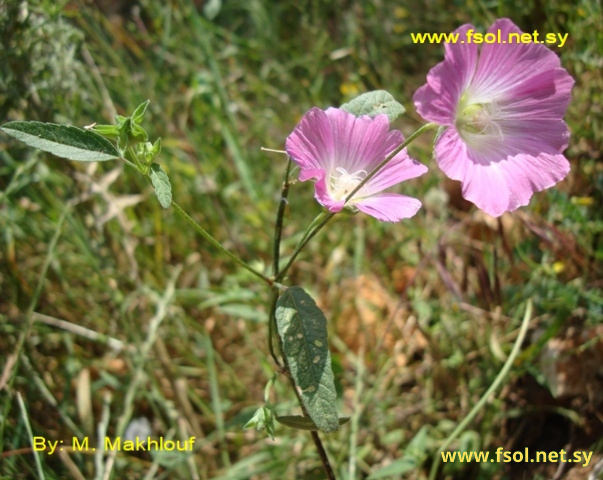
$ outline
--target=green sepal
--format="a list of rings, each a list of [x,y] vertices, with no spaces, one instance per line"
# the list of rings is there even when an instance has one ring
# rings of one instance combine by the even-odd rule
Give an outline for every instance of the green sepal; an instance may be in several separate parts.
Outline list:
[[[161,141],[161,137],[158,137],[154,144],[151,146],[150,151],[150,152],[153,156],[153,157],[158,155],[161,151],[162,144]]]
[[[146,142],[136,145],[136,149],[137,157],[145,163],[149,165],[153,162],[154,158],[160,153],[161,149],[161,140],[159,137],[154,144],[149,143],[151,142]]]
[[[129,145],[129,133],[131,129],[131,120],[129,117],[125,117],[124,120],[117,125],[119,133],[118,135],[117,144],[118,148],[122,151],[125,151]]]
[[[249,421],[245,424],[243,428],[246,429],[254,428],[258,431],[265,430],[268,436],[272,439],[274,439],[275,431],[274,414],[270,408],[266,406],[262,406],[257,410]]]
[[[143,119],[150,101],[151,100],[146,100],[146,101],[140,104],[131,115],[132,121],[136,124],[140,124]]]
[[[148,142],[148,135],[144,128],[137,124],[132,119],[131,127],[129,135],[131,139],[132,139],[136,142]]]

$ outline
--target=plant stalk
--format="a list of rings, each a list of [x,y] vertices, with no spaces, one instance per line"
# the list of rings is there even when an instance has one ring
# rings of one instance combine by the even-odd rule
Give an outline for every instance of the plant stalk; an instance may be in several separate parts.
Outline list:
[[[171,206],[175,209],[178,214],[198,233],[206,240],[239,266],[243,267],[270,286],[274,284],[273,280],[260,272],[256,270],[227,249],[191,217],[175,202],[172,202]]]

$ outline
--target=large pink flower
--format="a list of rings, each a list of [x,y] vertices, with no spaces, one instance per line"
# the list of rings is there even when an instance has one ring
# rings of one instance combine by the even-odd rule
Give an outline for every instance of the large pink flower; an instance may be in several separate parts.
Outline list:
[[[550,187],[565,177],[569,170],[569,163],[562,153],[568,144],[569,132],[563,120],[574,81],[560,65],[558,57],[541,43],[517,44],[507,42],[509,33],[523,33],[509,19],[499,19],[488,30],[489,39],[501,38],[501,43],[484,44],[480,51],[475,41],[473,25],[465,25],[456,30],[459,35],[458,42],[445,44],[445,59],[428,73],[427,83],[416,92],[413,99],[418,112],[425,119],[447,127],[436,140],[435,151],[436,162],[448,177],[462,182],[463,196],[489,214],[496,216],[528,204],[533,193]]]
[[[427,171],[427,167],[409,157],[404,149],[396,155],[345,204],[345,199],[373,169],[404,141],[400,131],[389,131],[389,121],[387,116],[382,114],[374,117],[363,116],[359,117],[340,109],[330,108],[325,111],[315,107],[308,111],[286,140],[286,151],[300,168],[299,180],[304,181],[315,178],[315,199],[332,212],[339,212],[346,206],[355,208],[380,220],[393,222],[414,216],[422,204],[417,199],[394,193],[381,193],[384,189],[408,179],[420,176]]]

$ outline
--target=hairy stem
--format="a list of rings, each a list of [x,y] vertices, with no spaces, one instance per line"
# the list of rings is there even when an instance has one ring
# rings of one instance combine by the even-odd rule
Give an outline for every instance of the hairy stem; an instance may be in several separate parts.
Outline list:
[[[326,474],[326,478],[329,480],[336,480],[335,475],[324,446],[319,436],[317,431],[311,431],[311,435]],[[304,404],[298,389],[292,376],[289,369],[286,358],[284,357],[285,366],[284,371],[293,389],[304,416],[310,418],[310,416]],[[282,342],[278,336],[281,347],[282,349]]]
[[[336,480],[336,478],[325,449],[319,436],[317,431],[312,431],[311,435],[318,452],[320,458],[323,464],[324,469],[328,480]]]
[[[288,203],[287,199],[290,185],[289,178],[291,167],[291,158],[289,157],[288,159],[284,181],[282,186],[281,195],[275,225],[273,256],[273,275],[275,279],[279,272],[280,250],[280,245],[282,236],[282,232],[285,209]]]
[[[280,246],[281,244],[284,215],[288,201],[287,200],[290,184],[289,178],[291,167],[291,159],[289,156],[284,179],[282,187],[281,194],[275,225],[273,252],[273,279],[278,276],[280,265]],[[268,324],[268,345],[270,354],[280,369],[282,365],[275,351],[273,340],[275,333],[275,314],[276,304],[279,296],[277,288],[273,286],[271,293]]]

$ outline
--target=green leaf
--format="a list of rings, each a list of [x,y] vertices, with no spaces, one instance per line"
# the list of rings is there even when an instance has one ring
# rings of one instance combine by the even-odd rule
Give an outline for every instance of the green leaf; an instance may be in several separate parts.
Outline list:
[[[376,91],[368,92],[359,96],[347,103],[341,106],[342,109],[357,116],[366,115],[373,117],[379,114],[386,114],[391,122],[404,113],[405,111],[404,107],[394,99],[392,95],[382,89]]]
[[[314,431],[318,430],[318,428],[311,418],[302,416],[277,416],[276,419],[279,423],[289,427],[304,430]],[[340,426],[350,421],[350,417],[342,417],[338,419],[338,423]]]
[[[290,287],[278,298],[275,315],[278,330],[289,370],[308,414],[318,429],[327,432],[337,431],[339,427],[336,406],[336,393],[327,340],[327,320],[312,298],[300,287]]]
[[[166,173],[160,165],[154,162],[150,167],[150,171],[149,174],[158,199],[163,208],[169,208],[172,201],[171,185],[168,177]]]
[[[1,127],[5,132],[28,145],[67,159],[87,162],[112,160],[120,158],[119,152],[111,142],[100,135],[90,130],[85,130],[72,126],[38,122],[19,122],[9,122]]]
[[[147,100],[138,106],[135,110],[131,116],[132,119],[134,123],[139,124],[142,120],[146,111],[147,108],[151,100]]]
[[[148,140],[148,135],[146,131],[139,125],[133,122],[132,122],[130,126],[131,130],[130,129],[129,136],[131,137],[135,140],[143,142],[147,142]]]

